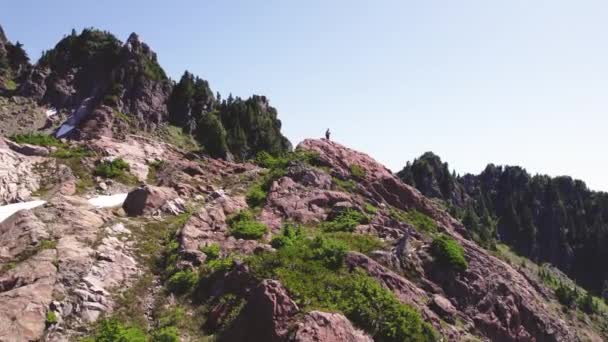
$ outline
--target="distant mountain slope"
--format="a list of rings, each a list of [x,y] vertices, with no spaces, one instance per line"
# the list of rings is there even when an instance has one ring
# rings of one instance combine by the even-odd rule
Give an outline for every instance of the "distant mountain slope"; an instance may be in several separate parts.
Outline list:
[[[588,189],[584,182],[566,176],[554,177],[539,175],[532,176],[521,167],[488,165],[479,175],[468,174],[461,177],[449,172],[447,163],[442,163],[439,157],[431,153],[426,153],[405,167],[398,174],[403,181],[416,187],[425,195],[443,200],[451,207],[451,211],[461,218],[471,233],[480,243],[489,244],[495,238],[511,246],[519,253],[539,262],[549,262],[564,271],[582,285],[599,295],[608,291],[608,263],[603,261],[608,259],[608,193],[592,191]]]

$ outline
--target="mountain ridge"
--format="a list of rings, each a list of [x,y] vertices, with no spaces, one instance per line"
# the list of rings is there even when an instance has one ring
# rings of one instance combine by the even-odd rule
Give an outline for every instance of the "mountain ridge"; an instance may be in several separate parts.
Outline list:
[[[16,84],[10,89],[3,83],[0,101],[0,204],[4,214],[9,203],[25,209],[11,212],[0,223],[0,322],[0,340],[21,341],[353,341],[603,341],[608,335],[608,306],[555,268],[517,255],[496,240],[489,226],[505,229],[488,208],[492,202],[473,201],[474,189],[482,188],[474,178],[462,186],[437,156],[426,154],[429,163],[414,163],[397,176],[371,156],[328,139],[305,139],[295,147],[280,133],[281,122],[266,96],[254,95],[248,99],[216,96],[206,81],[186,71],[178,82],[167,79],[152,50],[133,33],[124,44],[107,32],[87,29],[67,36],[34,65],[22,70],[5,63],[0,72]],[[458,206],[436,199],[441,196],[458,204],[485,203],[476,221],[473,207],[461,218]],[[491,169],[487,183],[494,184],[503,170]],[[515,179],[527,179],[520,171]]]
[[[479,218],[490,223],[492,216],[500,221],[493,224],[498,226],[485,232],[480,228],[471,229],[486,235],[476,240],[490,240],[496,238],[494,230],[500,235],[499,239],[514,247],[520,253],[538,261],[551,262],[599,295],[603,293],[608,272],[594,260],[601,260],[603,251],[602,244],[606,223],[608,193],[590,190],[583,181],[566,176],[551,177],[539,174],[532,176],[523,168],[516,166],[497,166],[491,163],[478,175],[468,174],[460,176],[450,173],[447,163],[442,163],[439,157],[431,153],[426,153],[419,158],[405,166],[398,174],[405,182],[416,187],[428,196],[441,199],[453,207],[452,213],[468,221],[470,226],[480,227]],[[556,240],[560,241],[553,247],[545,246],[535,241]],[[550,217],[562,217],[560,222],[553,222]],[[543,213],[550,216],[543,219]]]

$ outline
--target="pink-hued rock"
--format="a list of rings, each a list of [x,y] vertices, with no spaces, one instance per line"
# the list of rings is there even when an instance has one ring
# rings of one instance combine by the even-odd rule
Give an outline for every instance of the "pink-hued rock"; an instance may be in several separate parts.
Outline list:
[[[284,341],[289,331],[289,327],[292,317],[298,313],[299,309],[295,302],[289,297],[286,290],[278,281],[272,280],[264,280],[260,284],[251,294],[242,312],[234,323],[233,327],[226,333],[224,337],[226,341],[267,341],[271,342],[276,341]]]
[[[146,185],[133,190],[128,194],[123,204],[123,208],[129,216],[152,215],[163,206],[166,202],[174,199],[178,197],[177,193],[172,188],[160,187]]]
[[[297,149],[310,151],[318,153],[321,163],[330,166],[334,172],[342,178],[351,178],[351,166],[356,165],[363,171],[363,176],[357,179],[361,186],[360,189],[363,194],[379,202],[384,202],[400,209],[414,208],[430,216],[447,227],[461,227],[461,225],[433,202],[424,197],[418,190],[404,183],[388,169],[366,154],[350,149],[335,142],[323,139],[306,139],[298,145]]]
[[[330,342],[334,341],[355,342],[372,342],[373,339],[360,330],[356,329],[348,319],[342,315],[337,313],[329,313],[318,311],[312,311],[305,315],[303,319],[298,325],[293,341],[300,342]]]
[[[194,214],[186,223],[179,233],[179,239],[183,254],[186,259],[196,264],[204,262],[206,258],[205,254],[201,251],[201,247],[216,243],[219,244],[223,253],[234,252],[249,254],[253,252],[261,244],[257,241],[251,240],[237,239],[229,235],[229,228],[226,221],[228,217],[248,207],[243,197],[231,197],[227,195],[222,195],[209,203]]]
[[[39,189],[41,181],[41,175],[34,171],[37,166],[47,159],[37,156],[27,156],[7,148],[0,147],[0,205],[16,202],[28,200],[31,196],[33,192]]]
[[[362,269],[394,293],[403,302],[413,306],[439,331],[449,340],[458,340],[469,333],[481,334],[491,340],[512,341],[573,341],[577,339],[573,329],[541,299],[543,295],[531,281],[509,265],[491,255],[473,242],[462,237],[463,225],[415,189],[403,183],[387,169],[365,154],[347,148],[337,143],[324,140],[305,140],[297,148],[317,152],[322,163],[340,177],[347,179],[356,178],[360,185],[355,192],[372,201],[406,210],[415,209],[426,214],[436,221],[439,230],[453,237],[463,246],[469,266],[463,274],[457,274],[445,269],[434,262],[428,251],[430,239],[416,232],[413,227],[403,226],[380,212],[365,229],[357,229],[371,234],[375,229],[381,236],[393,232],[399,241],[393,250],[393,257],[383,252],[376,256],[395,269],[407,269],[418,274],[419,279],[415,284],[365,255],[350,252],[346,261],[350,267]],[[445,327],[440,321],[438,314],[449,319],[455,315],[476,330],[465,331],[455,326]],[[296,185],[286,189],[284,197],[297,198],[302,195],[303,190]],[[364,171],[362,176],[354,177],[351,173],[351,165],[356,165]],[[356,195],[349,202],[356,202]]]
[[[272,184],[267,199],[267,205],[265,206],[261,215],[261,221],[265,223],[274,229],[279,228],[281,220],[288,218],[293,221],[306,224],[322,222],[326,217],[329,209],[336,203],[353,201],[352,197],[347,193],[336,191],[311,188],[307,188],[288,177],[283,177]]]

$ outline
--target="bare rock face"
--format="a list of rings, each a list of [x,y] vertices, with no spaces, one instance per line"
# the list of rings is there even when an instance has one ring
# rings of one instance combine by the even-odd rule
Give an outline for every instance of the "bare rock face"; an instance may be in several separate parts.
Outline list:
[[[302,342],[317,342],[321,341],[328,342],[333,341],[356,342],[373,342],[372,338],[361,331],[355,328],[349,320],[341,314],[333,313],[329,313],[318,311],[312,311],[305,315],[302,321],[298,325],[293,341]]]
[[[252,253],[261,243],[251,240],[236,239],[228,234],[229,227],[226,221],[228,217],[248,207],[243,197],[231,197],[227,195],[221,195],[213,200],[193,215],[180,231],[179,236],[180,242],[185,258],[195,264],[199,264],[204,262],[206,258],[205,254],[201,251],[201,247],[216,243],[220,245],[222,253],[235,252],[247,254]]]
[[[29,157],[11,150],[5,144],[5,148],[0,147],[0,204],[3,204],[27,200],[31,195],[35,191],[40,187],[40,176],[33,169],[45,159],[41,157]]]
[[[166,203],[178,197],[177,193],[173,189],[169,188],[146,185],[138,188],[129,193],[123,204],[123,208],[129,216],[152,215]]]
[[[1,223],[0,224],[0,262],[7,263],[25,251],[29,246],[36,245],[43,240],[48,239],[50,235],[45,226],[31,211],[21,210],[16,213]]]
[[[272,280],[264,280],[252,293],[248,301],[242,312],[234,323],[233,327],[228,331],[225,337],[225,341],[243,341],[247,340],[256,341],[283,341],[286,337],[289,331],[289,324],[292,317],[299,311],[298,307],[288,295],[286,290],[278,281]]]
[[[47,206],[28,211],[20,211],[0,224],[0,321],[8,324],[0,324],[0,341],[31,341],[43,339],[53,341],[67,340],[71,336],[77,336],[83,327],[98,319],[101,315],[111,313],[114,307],[114,293],[126,287],[141,270],[133,256],[132,245],[129,241],[130,231],[121,223],[107,225],[111,216],[95,210],[82,199],[60,196],[51,200]],[[46,316],[52,310],[57,318],[57,323],[47,327]]]
[[[343,192],[307,187],[295,181],[289,177],[283,177],[272,184],[267,200],[267,205],[265,206],[261,215],[261,220],[273,229],[278,229],[283,219],[287,218],[305,224],[322,222],[326,217],[329,209],[337,203],[344,202],[351,202],[355,200],[348,194]]]
[[[56,258],[56,252],[52,250],[43,250],[25,262],[18,265],[0,276],[0,323],[0,341],[31,341],[40,339],[45,329],[46,312],[52,300],[53,288],[57,280],[57,270],[53,263]]]
[[[46,147],[28,144],[19,144],[9,140],[5,140],[6,145],[12,150],[23,155],[28,156],[47,156],[50,154],[50,150]]]
[[[171,91],[171,83],[158,63],[155,53],[133,33],[124,44],[111,34],[93,29],[84,29],[81,34],[67,36],[33,67],[25,77],[17,93],[56,108],[72,112],[76,115],[79,107],[91,99],[91,104],[73,124],[80,129],[82,134],[87,137],[112,136],[116,133],[122,137],[131,128],[150,131],[158,127],[167,117],[166,102]],[[125,115],[130,123],[123,125]],[[87,57],[78,58],[74,55]]]
[[[449,227],[461,225],[431,201],[427,199],[416,189],[403,183],[388,169],[366,154],[350,149],[330,140],[306,139],[298,145],[297,149],[309,151],[318,153],[321,163],[330,166],[335,173],[341,178],[347,179],[353,176],[351,169],[354,165],[361,170],[362,175],[355,177],[363,187],[358,187],[361,193],[379,202],[384,202],[401,209],[414,208],[432,217],[437,221]]]

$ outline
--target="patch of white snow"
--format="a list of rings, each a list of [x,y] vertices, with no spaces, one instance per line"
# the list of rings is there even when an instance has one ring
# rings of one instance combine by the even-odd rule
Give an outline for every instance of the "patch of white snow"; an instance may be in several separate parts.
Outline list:
[[[46,201],[40,200],[36,200],[32,201],[24,202],[10,204],[2,206],[0,206],[0,223],[2,222],[16,212],[23,209],[28,210],[42,205],[46,203]]]
[[[57,110],[53,108],[46,110],[46,112],[45,112],[47,117],[49,118],[57,114]]]
[[[92,205],[98,208],[105,208],[112,207],[121,206],[125,200],[128,194],[123,192],[122,194],[118,194],[106,196],[100,196],[92,198],[87,201]]]
[[[58,139],[59,138],[65,135],[74,129],[75,127],[69,124],[66,123],[62,125],[56,133],[55,135]]]

